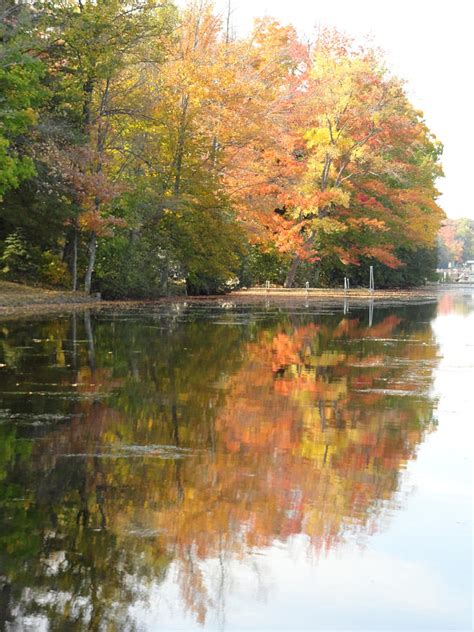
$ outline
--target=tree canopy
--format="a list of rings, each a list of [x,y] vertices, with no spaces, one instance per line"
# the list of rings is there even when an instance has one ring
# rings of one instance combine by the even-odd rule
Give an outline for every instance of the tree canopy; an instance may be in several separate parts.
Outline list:
[[[353,267],[376,263],[383,270],[411,268],[419,253],[432,252],[443,213],[436,201],[442,147],[408,99],[403,82],[391,74],[381,52],[333,30],[322,30],[308,45],[302,41],[293,27],[268,18],[258,20],[249,36],[234,37],[227,17],[217,15],[211,1],[190,2],[181,10],[170,1],[40,0],[34,3],[8,3],[1,17],[0,87],[0,231],[4,276],[93,288],[112,296],[155,296],[185,288],[192,293],[214,293],[240,284],[259,282],[263,273],[291,285],[303,274],[314,283],[334,281]]]

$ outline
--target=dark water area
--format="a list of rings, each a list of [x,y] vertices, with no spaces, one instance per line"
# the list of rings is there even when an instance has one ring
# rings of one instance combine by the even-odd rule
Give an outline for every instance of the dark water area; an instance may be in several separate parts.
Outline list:
[[[114,312],[93,312],[0,323],[0,630],[471,630],[472,554],[472,426],[474,418],[474,290],[467,288],[440,294],[438,302],[352,309],[317,305],[235,304],[229,301],[166,304]]]

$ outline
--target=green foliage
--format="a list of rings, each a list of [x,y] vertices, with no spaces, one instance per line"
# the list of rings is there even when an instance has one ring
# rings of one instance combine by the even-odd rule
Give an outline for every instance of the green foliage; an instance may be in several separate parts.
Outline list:
[[[237,275],[240,267],[240,255],[242,251],[243,234],[235,223],[223,213],[217,210],[202,209],[193,207],[185,207],[182,211],[176,214],[170,213],[165,214],[160,222],[161,228],[169,237],[172,259],[178,262],[182,270],[183,277],[186,281],[187,289],[189,294],[211,294],[222,293],[229,290],[233,285],[238,283]]]
[[[283,255],[277,251],[274,247],[265,248],[258,244],[251,244],[247,248],[243,257],[239,275],[240,285],[246,287],[254,285],[263,285],[267,280],[276,285],[280,285],[284,282],[290,262],[288,256]]]
[[[367,180],[362,160],[356,213],[352,207],[345,223],[328,212],[337,205],[346,210],[349,194],[336,186],[319,191],[313,173],[321,171],[318,161],[330,135],[300,119],[298,98],[276,116],[277,126],[264,129],[265,112],[278,111],[290,69],[309,64],[292,29],[278,25],[249,38],[228,42],[209,2],[193,3],[181,11],[169,0],[117,0],[90,2],[38,0],[33,3],[8,2],[0,12],[0,273],[8,279],[40,282],[54,286],[71,286],[73,269],[78,271],[77,285],[84,283],[110,298],[155,297],[185,290],[191,294],[218,294],[234,287],[266,283],[282,284],[289,269],[298,234],[287,217],[274,222],[275,190],[279,190],[287,205],[299,208],[302,194],[307,201],[321,266],[305,261],[299,266],[296,285],[339,284],[348,269],[356,282],[365,282],[363,270],[370,258],[390,264],[394,244],[407,246],[401,253],[405,265],[396,271],[377,263],[379,284],[412,285],[428,277],[432,258],[408,250],[420,235],[431,234],[440,210],[417,193],[429,189],[440,172],[438,162],[440,148],[413,112],[413,124],[421,124],[419,143],[399,143],[396,124],[382,159],[413,165],[399,182],[390,169],[374,183]],[[304,146],[305,124],[309,135],[308,149],[312,156],[306,181],[300,172],[306,156],[287,155],[288,148]],[[315,93],[313,107],[325,107],[325,94],[331,93],[333,77],[330,72]],[[472,226],[464,225],[461,230],[465,252],[473,252]],[[340,73],[345,80],[355,71],[341,47]],[[374,222],[381,204],[388,215],[386,233]],[[372,109],[356,99],[361,115],[372,117]],[[264,247],[249,243],[256,238],[275,243]],[[407,211],[395,213],[401,195]],[[422,214],[417,221],[408,222],[416,209]],[[313,208],[327,209],[319,218]],[[361,260],[361,267],[343,265]],[[285,143],[276,142],[284,130]],[[337,149],[344,157],[345,145]]]
[[[47,250],[42,253],[39,272],[41,278],[45,284],[57,287],[69,288],[71,285],[71,276],[66,262],[62,261],[61,257],[56,253],[50,250]]]
[[[375,286],[379,289],[401,287],[413,287],[422,285],[427,281],[436,281],[436,266],[437,256],[436,249],[421,248],[416,250],[398,248],[395,253],[402,263],[400,267],[395,269],[384,265],[379,262],[365,258],[360,265],[344,266],[337,259],[324,261],[321,266],[320,281],[322,285],[335,286],[342,286],[344,276],[348,276],[351,287],[359,286],[364,287],[369,287],[369,266],[374,265]]]
[[[3,243],[3,251],[0,257],[1,266],[0,271],[4,279],[33,282],[38,281],[50,286],[70,287],[70,275],[67,264],[63,261],[58,253],[51,250],[40,251],[38,247],[33,246],[25,237],[22,231],[17,231],[6,236]]]
[[[21,22],[26,9],[19,5],[13,10],[0,12],[0,41],[2,45],[0,49],[0,202],[3,195],[8,189],[17,187],[21,181],[34,175],[33,161],[26,153],[23,136],[36,121],[36,109],[44,98],[45,92],[41,85],[41,79],[44,73],[44,66],[39,60],[24,52],[13,24]]]
[[[8,235],[4,241],[3,253],[0,258],[1,264],[1,273],[4,278],[11,279],[26,279],[32,275],[37,269],[35,258],[30,251],[30,248],[21,233],[17,232]]]
[[[24,181],[15,189],[11,189],[5,193],[0,209],[0,240],[8,234],[20,230],[29,245],[42,249],[57,249],[67,231],[69,222],[77,212],[77,208],[67,196],[64,185],[58,174],[53,174],[45,163],[37,159],[35,163],[36,176]]]
[[[104,298],[155,298],[164,294],[166,290],[163,286],[163,276],[165,269],[165,253],[155,248],[145,236],[134,235],[133,233],[122,231],[112,239],[100,239],[98,247],[95,286],[101,293]]]

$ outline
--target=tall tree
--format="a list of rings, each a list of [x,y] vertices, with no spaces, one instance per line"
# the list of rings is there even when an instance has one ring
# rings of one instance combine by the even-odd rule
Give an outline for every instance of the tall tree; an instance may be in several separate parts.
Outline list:
[[[152,295],[166,292],[169,282],[186,280],[188,292],[220,292],[236,282],[248,253],[271,254],[280,267],[292,259],[285,284],[293,285],[300,262],[317,283],[321,266],[327,280],[327,269],[334,265],[336,270],[377,261],[393,269],[417,258],[409,254],[431,250],[443,214],[436,203],[441,147],[407,99],[402,82],[388,72],[381,54],[334,31],[322,31],[313,44],[303,45],[293,28],[267,18],[258,21],[248,37],[234,38],[229,16],[218,17],[210,0],[194,0],[178,11],[169,0],[42,0],[28,7],[7,3],[0,64],[5,107],[0,107],[0,196],[10,189],[2,210],[1,238],[15,232],[17,209],[22,208],[20,227],[27,226],[26,241],[34,235],[37,252],[50,247],[70,263],[75,290],[78,276],[84,274],[86,291],[90,291],[99,247],[100,263],[95,285],[114,294],[140,293],[148,286]],[[50,236],[33,227],[51,225]],[[145,270],[143,275],[133,273],[136,266]]]
[[[343,263],[357,263],[363,257],[371,257],[393,267],[401,264],[394,254],[394,247],[399,243],[413,247],[431,245],[443,214],[435,202],[438,194],[433,182],[442,173],[438,163],[441,147],[426,127],[419,112],[415,111],[408,101],[401,82],[389,74],[379,53],[369,48],[356,47],[350,39],[333,31],[323,31],[310,49],[306,51],[294,45],[289,49],[293,54],[291,65],[280,69],[280,79],[286,79],[286,89],[280,89],[273,101],[282,100],[279,120],[265,119],[277,140],[271,148],[257,145],[259,156],[253,155],[247,163],[261,165],[261,180],[248,193],[247,208],[262,208],[259,226],[267,226],[281,250],[293,252],[294,258],[286,282],[290,287],[293,283],[301,260],[318,261],[327,256],[337,256]],[[277,50],[287,51],[280,41]]]
[[[163,55],[160,42],[173,28],[174,9],[170,2],[153,0],[125,2],[121,0],[89,2],[69,1],[43,5],[43,25],[48,44],[46,50],[51,68],[55,66],[58,79],[57,86],[62,109],[71,113],[82,136],[80,145],[77,149],[66,147],[67,163],[77,166],[77,176],[69,179],[78,183],[77,198],[83,210],[78,223],[89,235],[89,253],[84,285],[86,293],[90,291],[96,255],[97,237],[103,225],[109,223],[110,202],[118,192],[114,178],[109,169],[110,155],[114,150],[117,129],[140,116],[140,109],[122,109],[121,97],[123,88],[130,94],[138,87],[132,83],[124,86],[123,77],[128,68],[159,62]],[[151,48],[145,44],[154,41],[153,55],[149,56]]]

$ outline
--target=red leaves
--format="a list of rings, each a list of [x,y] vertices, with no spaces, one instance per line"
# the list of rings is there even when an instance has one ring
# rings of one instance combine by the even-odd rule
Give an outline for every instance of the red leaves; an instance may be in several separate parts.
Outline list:
[[[70,187],[73,199],[82,209],[78,218],[78,226],[83,230],[105,236],[111,234],[110,231],[113,226],[125,226],[125,221],[115,217],[110,213],[110,204],[125,188],[123,184],[112,182],[108,176],[106,170],[108,163],[107,157],[93,150],[89,146],[73,147],[64,150],[51,145],[47,152],[47,159],[52,164],[68,187]]]
[[[90,232],[93,232],[100,236],[108,236],[112,235],[112,227],[125,227],[127,222],[123,219],[117,218],[111,215],[104,215],[96,210],[89,210],[80,214],[78,219],[79,227],[83,230]]]
[[[362,253],[364,256],[373,258],[377,260],[390,268],[396,269],[402,265],[400,261],[393,253],[394,245],[386,245],[385,247],[381,246],[372,246],[362,249]]]

